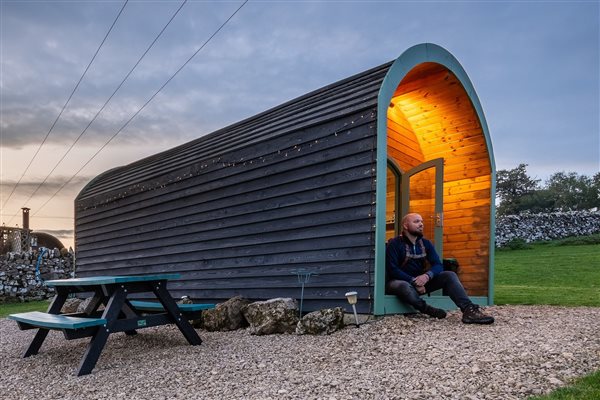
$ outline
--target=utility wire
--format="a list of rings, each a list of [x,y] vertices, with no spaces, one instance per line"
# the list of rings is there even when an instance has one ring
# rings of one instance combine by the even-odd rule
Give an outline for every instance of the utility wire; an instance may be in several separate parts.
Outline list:
[[[43,181],[39,183],[34,191],[29,196],[25,203],[26,205],[46,182],[56,169],[64,160],[84,134],[86,133],[89,128],[124,84],[143,59],[162,35],[166,29],[187,2],[187,0],[184,0],[177,10],[147,48],[134,65],[125,76],[116,88],[87,125],[71,145],[46,176]],[[18,213],[14,216],[18,215]]]
[[[39,208],[37,210],[33,215],[34,216],[44,207],[67,185],[110,143],[114,139],[119,135],[140,112],[155,98],[170,81],[174,79],[177,74],[213,39],[225,26],[244,6],[249,0],[244,0],[244,1],[216,31],[196,50],[170,78],[144,103],[142,107],[137,110],[132,116],[104,145],[67,181]]]
[[[104,38],[100,44],[92,58],[85,69],[64,105],[56,118],[33,156],[17,182],[13,187],[11,192],[3,205],[4,208],[12,196],[26,174],[45,143],[56,125],[73,96],[89,69],[116,23],[128,2],[128,0],[125,1],[119,12],[110,27]]]

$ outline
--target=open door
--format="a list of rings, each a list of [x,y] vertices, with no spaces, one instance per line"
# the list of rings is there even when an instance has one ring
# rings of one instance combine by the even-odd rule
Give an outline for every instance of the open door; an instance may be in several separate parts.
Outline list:
[[[399,234],[401,229],[400,221],[403,216],[410,212],[419,213],[424,219],[424,236],[433,242],[438,254],[442,259],[443,242],[443,158],[437,158],[421,164],[403,173],[397,168],[393,162],[388,161],[387,201],[386,210],[386,236],[395,236]],[[385,314],[394,313],[415,312],[411,307],[398,301],[397,297],[392,295],[385,295]],[[427,300],[429,304],[444,308],[451,308],[446,297],[442,296],[442,290],[430,294]]]
[[[424,237],[434,242],[435,247],[438,254],[442,259],[443,248],[442,244],[443,238],[443,158],[438,158],[424,163],[408,171],[403,175],[401,185],[400,218],[410,212],[419,214],[423,217],[424,223]]]

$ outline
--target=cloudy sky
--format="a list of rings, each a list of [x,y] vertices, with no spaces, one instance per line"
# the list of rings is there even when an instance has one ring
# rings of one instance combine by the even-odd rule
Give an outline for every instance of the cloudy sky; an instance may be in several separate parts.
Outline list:
[[[125,1],[29,1],[1,0],[1,143],[1,221],[10,226],[21,225],[20,207],[31,207],[31,229],[57,234],[67,246],[72,245],[73,201],[80,189],[97,174],[188,141],[339,80],[394,59],[411,46],[425,42],[437,43],[452,53],[468,73],[482,103],[491,134],[497,170],[513,168],[522,163],[528,164],[528,174],[543,181],[556,171],[572,171],[590,176],[600,171],[599,38],[600,12],[599,1],[248,1],[136,117],[130,119],[244,2],[188,0],[116,93],[116,89],[182,4],[182,0],[129,1],[120,13]],[[54,122],[116,18],[116,22],[53,129]],[[112,100],[100,110],[112,93]]]

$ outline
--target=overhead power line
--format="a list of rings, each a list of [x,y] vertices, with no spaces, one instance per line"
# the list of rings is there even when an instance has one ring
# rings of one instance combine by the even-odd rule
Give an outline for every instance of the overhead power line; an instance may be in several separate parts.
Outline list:
[[[43,146],[59,120],[63,113],[82,81],[109,35],[123,11],[129,0],[125,0],[125,1],[119,12],[112,23],[110,27],[89,63],[61,109],[61,110],[48,131],[25,169],[17,182],[13,187],[10,194],[3,204],[3,208],[5,207],[19,185]]]
[[[216,31],[191,55],[175,73],[171,75],[163,85],[134,113],[116,133],[111,136],[111,137],[76,173],[72,175],[70,179],[63,184],[41,207],[37,208],[37,211],[33,214],[34,216],[44,207],[65,187],[94,159],[98,156],[101,151],[126,128],[133,119],[155,98],[196,55],[221,31],[227,24],[244,6],[249,0],[244,0],[242,4],[232,13],[226,21],[222,23]]]
[[[24,204],[27,204],[45,183],[71,151],[76,144],[87,131],[93,123],[124,84],[143,59],[158,40],[169,25],[187,2],[189,0],[184,0],[166,24],[139,58],[132,68],[129,71],[97,112],[87,125],[75,140],[42,181],[38,184],[36,188],[28,197]]]

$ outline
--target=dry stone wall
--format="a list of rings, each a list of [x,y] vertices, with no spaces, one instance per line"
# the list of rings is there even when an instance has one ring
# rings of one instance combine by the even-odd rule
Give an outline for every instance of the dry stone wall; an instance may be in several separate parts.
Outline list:
[[[556,240],[568,237],[581,236],[585,236],[600,233],[600,211],[570,211],[568,212],[540,213],[534,214],[525,213],[518,215],[499,216],[496,221],[496,227],[495,238],[497,247],[503,247],[513,240],[517,239],[521,239],[526,242]]]
[[[45,280],[71,278],[74,270],[74,258],[72,253],[63,249],[62,253],[57,249],[43,251],[41,258],[38,251],[19,253],[8,253],[0,257],[0,301],[17,301],[40,300],[54,296],[54,288],[49,288],[44,284]]]

